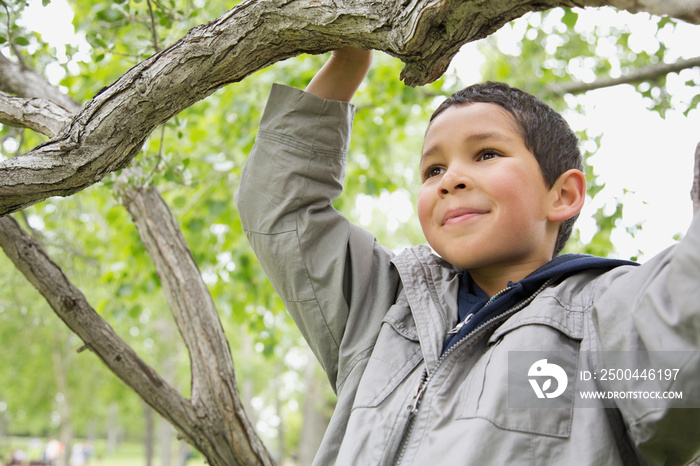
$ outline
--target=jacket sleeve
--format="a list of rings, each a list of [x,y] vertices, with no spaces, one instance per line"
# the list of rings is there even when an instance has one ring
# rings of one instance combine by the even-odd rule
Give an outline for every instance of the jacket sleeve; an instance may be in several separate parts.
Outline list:
[[[600,285],[594,305],[594,317],[605,360],[601,363],[615,368],[615,354],[623,354],[623,358],[633,355],[653,369],[674,367],[678,369],[677,375],[668,380],[657,381],[656,386],[660,391],[682,392],[683,398],[652,403],[647,399],[634,397],[616,400],[632,439],[643,456],[652,464],[684,464],[700,454],[700,439],[697,434],[700,423],[700,357],[700,216],[696,215],[684,239],[639,267],[617,269],[605,275],[605,279]],[[640,389],[640,381],[633,379],[616,382],[618,387],[631,392]]]
[[[397,273],[390,262],[392,254],[379,245],[373,236],[351,223],[332,207],[332,201],[341,193],[354,109],[349,103],[325,100],[297,89],[274,85],[270,94],[254,147],[246,163],[235,199],[243,227],[249,241],[268,277],[329,377],[334,390],[339,390],[348,374],[359,360],[368,357],[385,313],[394,302],[399,282]]]

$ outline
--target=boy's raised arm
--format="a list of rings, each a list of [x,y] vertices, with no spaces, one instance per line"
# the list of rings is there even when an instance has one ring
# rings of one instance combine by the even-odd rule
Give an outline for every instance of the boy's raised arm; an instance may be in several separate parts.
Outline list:
[[[330,58],[314,77],[307,87],[305,91],[325,99],[349,102],[354,95],[370,68],[372,60],[372,51],[349,47],[333,51]]]
[[[273,86],[260,125],[255,144],[246,163],[235,198],[242,226],[265,272],[327,373],[332,386],[337,390],[353,372],[354,365],[366,361],[365,352],[372,347],[387,310],[394,303],[399,285],[398,274],[391,264],[392,252],[383,248],[371,234],[354,225],[333,207],[333,202],[341,193],[355,108],[348,103],[366,75],[372,60],[372,52],[355,49],[337,50],[311,82],[306,92],[286,86]]]

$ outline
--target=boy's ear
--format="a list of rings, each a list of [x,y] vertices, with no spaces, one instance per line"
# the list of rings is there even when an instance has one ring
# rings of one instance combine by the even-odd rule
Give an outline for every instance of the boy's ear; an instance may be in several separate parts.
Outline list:
[[[585,200],[586,190],[586,183],[585,176],[580,170],[574,169],[570,169],[559,176],[557,180],[550,190],[550,199],[549,212],[547,217],[550,222],[563,222],[568,219],[579,213],[583,206]]]

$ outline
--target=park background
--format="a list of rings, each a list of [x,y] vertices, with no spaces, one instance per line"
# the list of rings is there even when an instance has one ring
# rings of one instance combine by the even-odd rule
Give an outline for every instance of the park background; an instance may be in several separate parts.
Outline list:
[[[397,80],[402,63],[384,54],[376,54],[373,68],[354,102],[358,107],[345,192],[334,205],[394,250],[423,241],[413,207],[418,185],[418,157],[427,119],[443,97],[468,84],[484,80],[502,80],[536,94],[562,112],[581,138],[588,164],[589,198],[568,251],[644,260],[681,238],[692,218],[690,192],[694,148],[700,140],[700,116],[697,109],[700,73],[697,67],[642,82],[560,95],[556,88],[571,82],[594,83],[602,78],[624,76],[633,70],[695,57],[700,27],[643,13],[634,15],[606,8],[597,10],[554,10],[526,15],[488,38],[465,46],[446,75],[431,85],[410,89]],[[271,84],[279,82],[303,88],[327,57],[302,55],[282,62],[218,91],[173,118],[153,133],[134,162],[150,175],[178,219],[217,306],[231,347],[241,396],[259,434],[281,464],[308,464],[333,407],[334,397],[316,363],[257,264],[242,233],[232,199]],[[77,353],[83,343],[65,327],[42,298],[4,255],[0,258],[0,463],[16,449],[29,450],[29,439],[60,439],[69,447],[78,443],[94,448],[91,465],[181,464],[189,450],[177,440],[174,430],[110,373],[90,351]],[[16,215],[83,291],[97,311],[152,366],[187,397],[190,385],[188,356],[175,327],[152,264],[127,213],[111,193],[116,174],[70,198],[51,198]],[[82,104],[133,66],[200,23],[215,19],[236,3],[187,0],[149,1],[23,0],[0,3],[0,53],[12,60],[21,59]],[[26,152],[46,138],[25,129],[3,126],[0,130],[0,160]],[[201,456],[192,451],[188,465],[204,464]]]

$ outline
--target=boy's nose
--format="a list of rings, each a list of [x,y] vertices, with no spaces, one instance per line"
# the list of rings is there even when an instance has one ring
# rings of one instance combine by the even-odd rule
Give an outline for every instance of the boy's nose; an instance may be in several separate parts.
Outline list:
[[[463,176],[459,176],[453,172],[448,171],[444,174],[438,187],[438,192],[440,196],[444,196],[455,192],[460,190],[467,189],[467,183]]]

